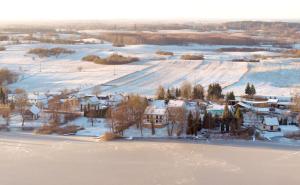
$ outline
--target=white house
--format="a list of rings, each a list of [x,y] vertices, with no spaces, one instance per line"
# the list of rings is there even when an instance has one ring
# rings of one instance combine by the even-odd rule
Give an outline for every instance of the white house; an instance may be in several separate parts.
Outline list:
[[[259,125],[259,129],[260,129],[264,131],[279,131],[279,122],[277,117],[271,117],[265,116],[263,119],[262,123]]]
[[[166,125],[167,121],[166,110],[166,105],[164,100],[155,100],[145,109],[143,122],[145,126],[153,124],[151,123],[154,123],[155,126],[162,126]]]
[[[39,117],[40,112],[41,112],[39,108],[37,106],[33,105],[30,107],[30,108],[25,111],[25,119],[28,120],[37,120]]]
[[[170,108],[182,108],[186,109],[186,105],[185,101],[181,100],[169,100],[167,107]]]

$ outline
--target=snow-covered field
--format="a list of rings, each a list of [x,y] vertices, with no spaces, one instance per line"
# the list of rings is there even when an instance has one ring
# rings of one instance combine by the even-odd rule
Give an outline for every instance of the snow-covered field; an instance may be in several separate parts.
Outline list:
[[[259,63],[255,63],[249,64],[241,62],[230,62],[235,58],[248,57],[254,54],[262,54],[271,55],[275,53],[267,52],[257,52],[253,53],[245,52],[231,52],[223,53],[217,52],[214,50],[223,46],[191,45],[177,46],[173,45],[165,46],[143,45],[128,46],[121,48],[113,47],[110,43],[100,44],[55,45],[49,44],[34,43],[32,44],[6,45],[6,51],[0,52],[0,68],[6,68],[11,69],[21,74],[21,79],[16,83],[9,86],[13,89],[16,88],[24,88],[30,92],[60,91],[66,88],[71,89],[79,89],[84,92],[89,92],[95,85],[104,85],[101,90],[105,93],[118,92],[128,92],[139,93],[152,96],[158,86],[162,85],[168,88],[179,86],[183,82],[187,80],[193,84],[199,83],[206,87],[211,83],[218,82],[225,88],[225,91],[234,90],[236,94],[240,94],[244,93],[244,89],[247,82],[254,83],[257,88],[258,94],[269,95],[281,95],[290,96],[292,90],[300,86],[300,59],[280,59],[266,60]],[[95,54],[104,57],[115,52],[125,55],[140,57],[140,61],[126,65],[120,65],[112,66],[95,64],[81,61],[81,57],[91,54]],[[58,47],[62,47],[77,51],[73,54],[47,58],[39,58],[35,56],[26,54],[30,49],[38,47],[43,47],[47,48]],[[200,53],[205,55],[205,61],[186,61],[180,60],[180,55],[190,53]],[[169,51],[174,52],[174,56],[170,57],[159,56],[154,53],[158,50]],[[78,70],[82,67],[82,71]]]

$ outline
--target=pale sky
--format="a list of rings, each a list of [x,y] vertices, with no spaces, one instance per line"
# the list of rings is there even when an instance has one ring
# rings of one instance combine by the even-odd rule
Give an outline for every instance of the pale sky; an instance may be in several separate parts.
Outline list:
[[[88,19],[95,20],[118,19],[132,19],[136,20],[149,19],[153,20],[182,19],[241,19],[295,19],[300,20],[300,0],[1,0],[0,16],[0,20],[4,21],[9,20],[19,21],[26,20],[81,20]]]

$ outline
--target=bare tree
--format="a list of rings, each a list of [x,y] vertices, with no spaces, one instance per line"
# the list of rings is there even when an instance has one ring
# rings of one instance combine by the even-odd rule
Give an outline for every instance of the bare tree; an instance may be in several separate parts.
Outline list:
[[[163,100],[165,97],[165,91],[164,87],[160,85],[156,91],[156,98],[160,100]]]
[[[186,81],[181,85],[181,96],[184,98],[188,99],[192,97],[192,87],[191,83],[190,83]]]
[[[22,127],[24,126],[25,118],[25,113],[29,103],[28,101],[28,97],[27,92],[23,89],[16,89],[15,92],[16,95],[15,100],[15,104],[17,112],[21,115],[22,119]]]
[[[143,120],[144,112],[147,106],[147,100],[144,98],[138,95],[130,95],[126,101],[124,101],[125,104],[127,108],[127,112],[130,119],[130,122],[135,123],[138,129],[139,127],[141,134],[142,136],[143,134]]]
[[[112,127],[112,131],[116,133],[120,133],[122,134],[125,129],[135,124],[140,130],[142,136],[143,132],[143,117],[145,109],[147,105],[147,102],[145,98],[141,97],[138,95],[130,95],[122,101],[122,103],[116,107],[110,108],[107,114],[108,119],[110,120]]]
[[[171,129],[170,129],[168,124],[168,132],[169,136],[172,136],[173,134],[174,128],[176,128],[176,135],[179,136],[183,132],[185,123],[185,118],[186,112],[185,114],[185,109],[181,107],[171,107],[167,108],[167,115],[169,124],[171,124]]]
[[[7,127],[9,124],[10,120],[11,110],[9,106],[10,105],[6,105],[2,104],[4,105],[0,105],[0,114],[5,120]]]
[[[296,119],[300,125],[300,93],[298,92],[296,92],[294,98],[293,96],[293,100],[292,111],[296,114],[292,114],[294,115],[293,119]]]

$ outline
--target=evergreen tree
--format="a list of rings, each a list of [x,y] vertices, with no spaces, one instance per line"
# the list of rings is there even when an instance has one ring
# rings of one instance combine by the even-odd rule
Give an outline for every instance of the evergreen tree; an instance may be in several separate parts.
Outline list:
[[[163,87],[161,86],[159,86],[156,93],[156,96],[158,100],[163,100],[165,97],[165,91]]]
[[[208,113],[207,110],[205,110],[203,118],[203,128],[208,129],[209,127]]]
[[[213,117],[211,113],[208,113],[208,128],[210,129],[214,128],[215,124]]]
[[[175,93],[176,98],[180,97],[181,96],[181,92],[179,88],[176,88]]]
[[[197,136],[197,133],[200,128],[200,120],[199,122],[200,118],[200,117],[198,113],[196,113],[196,116],[194,120],[193,121],[193,135]]]
[[[220,84],[216,83],[212,84],[210,84],[207,91],[207,95],[208,99],[215,100],[219,100],[217,99],[223,98],[222,92],[222,88],[221,88]]]
[[[245,89],[245,94],[247,95],[251,95],[252,93],[251,92],[251,88],[249,82],[248,82]]]
[[[196,131],[201,131],[202,127],[203,127],[203,123],[201,118],[198,114],[199,118],[198,119],[198,123],[199,127],[198,125],[198,130]]]
[[[193,133],[193,116],[191,112],[191,110],[188,115],[188,123],[186,133],[188,135],[192,135]]]
[[[256,94],[256,90],[253,84],[252,84],[250,88],[251,96],[255,95]]]
[[[226,102],[230,103],[228,102],[230,101],[234,101],[235,100],[235,96],[233,91],[232,91],[226,94]]]
[[[228,106],[228,105],[226,102],[224,109],[223,116],[222,114],[222,119],[225,121],[229,120],[230,116],[230,112]]]
[[[165,97],[166,100],[169,100],[173,98],[171,93],[170,89],[167,89],[167,91]]]
[[[224,108],[224,112],[222,116],[222,121],[224,125],[225,123],[226,127],[226,132],[230,131],[229,130],[229,125],[232,120],[232,115],[230,111],[229,110],[227,102]]]
[[[239,107],[238,107],[235,113],[236,124],[236,128],[239,129],[243,121],[243,114],[240,109]]]
[[[192,95],[193,99],[199,99],[203,100],[204,98],[204,89],[201,85],[197,85],[193,87],[193,91]]]

